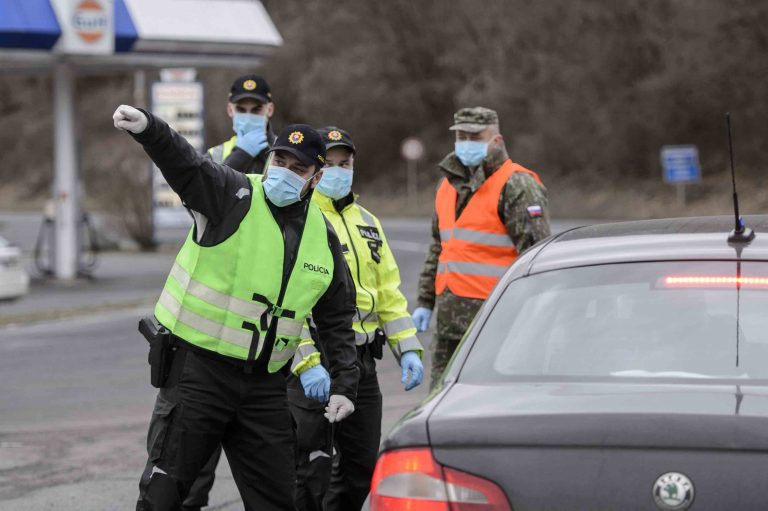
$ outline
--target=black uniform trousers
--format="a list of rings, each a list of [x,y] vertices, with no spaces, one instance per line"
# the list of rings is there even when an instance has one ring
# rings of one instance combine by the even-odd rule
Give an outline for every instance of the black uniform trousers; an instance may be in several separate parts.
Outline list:
[[[307,399],[295,378],[289,386],[289,405],[296,425],[297,445],[296,464],[297,480],[296,507],[302,511],[346,511],[359,510],[366,500],[377,459],[381,434],[382,400],[374,361],[367,349],[363,349],[358,361],[361,376],[359,383],[354,413],[342,421],[331,426],[323,415],[324,406]],[[334,451],[329,447],[333,435]]]
[[[187,348],[180,348],[175,354],[168,385],[160,390],[150,424],[148,438],[148,462],[140,482],[140,497],[136,510],[147,511],[181,510],[183,502],[203,466],[211,460],[212,455],[220,444],[224,448],[246,511],[277,511],[294,510],[295,475],[294,434],[286,397],[286,381],[284,372],[269,374],[265,367],[254,368],[253,373],[246,373],[242,368],[228,362],[207,357]]]
[[[183,502],[183,507],[184,511],[192,511],[207,506],[209,498],[209,494],[215,481],[215,472],[221,456],[222,450],[221,446],[217,446],[209,461],[205,464],[191,488],[186,498]]]

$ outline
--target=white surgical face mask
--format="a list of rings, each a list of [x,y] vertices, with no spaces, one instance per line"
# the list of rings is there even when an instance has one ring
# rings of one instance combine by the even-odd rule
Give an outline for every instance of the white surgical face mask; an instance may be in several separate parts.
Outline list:
[[[282,167],[269,165],[263,184],[263,188],[268,199],[275,205],[279,207],[287,206],[295,203],[301,200],[302,193],[307,181],[289,169]]]
[[[318,191],[331,198],[337,200],[346,196],[350,193],[354,174],[353,170],[337,166],[323,168],[323,175],[317,186]]]
[[[242,136],[252,131],[257,130],[266,131],[267,117],[263,115],[237,112],[233,116],[233,129],[238,136]]]
[[[455,141],[455,153],[458,159],[467,167],[473,167],[479,165],[486,158],[488,151],[488,143],[479,141],[462,140],[464,141]]]

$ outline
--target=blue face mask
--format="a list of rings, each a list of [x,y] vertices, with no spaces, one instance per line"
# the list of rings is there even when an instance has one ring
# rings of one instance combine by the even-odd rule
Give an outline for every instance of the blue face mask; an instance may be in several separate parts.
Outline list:
[[[354,174],[352,170],[337,166],[327,167],[323,169],[323,175],[317,186],[318,191],[331,198],[337,200],[347,196],[350,192]]]
[[[479,165],[487,155],[488,144],[484,142],[472,141],[455,141],[455,153],[458,159],[467,167],[473,167]]]
[[[267,120],[267,116],[245,113],[236,112],[233,117],[233,128],[238,137],[241,137],[247,133],[256,130],[266,131]]]
[[[275,166],[269,166],[263,184],[264,191],[268,199],[275,205],[279,207],[284,207],[295,203],[301,200],[301,193],[307,181],[299,176],[295,173],[287,168]]]

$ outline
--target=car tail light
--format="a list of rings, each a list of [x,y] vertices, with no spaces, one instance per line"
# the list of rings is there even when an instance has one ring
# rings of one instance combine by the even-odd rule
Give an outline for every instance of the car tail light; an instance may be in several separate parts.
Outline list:
[[[431,450],[427,448],[395,450],[383,453],[379,459],[373,477],[371,491],[371,511],[393,511],[397,510],[420,511],[512,511],[505,494],[495,483],[482,478],[440,465],[434,460]]]
[[[688,275],[684,276],[666,276],[663,281],[665,287],[674,288],[734,288],[738,287],[745,288],[759,288],[768,289],[768,277],[748,277],[726,276],[703,276]]]

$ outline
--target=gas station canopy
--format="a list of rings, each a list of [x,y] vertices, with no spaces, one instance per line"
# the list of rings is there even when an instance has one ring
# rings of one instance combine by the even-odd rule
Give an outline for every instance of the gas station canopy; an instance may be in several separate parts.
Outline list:
[[[67,60],[78,67],[193,66],[227,67],[233,65],[251,64],[282,44],[282,38],[262,4],[257,0],[96,0],[0,0],[0,60],[4,68],[47,68],[66,53]],[[100,37],[113,39],[97,43],[108,48],[105,52],[71,51],[72,44],[94,45]],[[71,26],[75,29],[67,31],[64,26]]]
[[[109,69],[133,70],[151,67],[226,67],[253,68],[275,48],[282,44],[282,38],[259,0],[0,0],[0,72],[39,71],[52,73],[54,136],[54,183],[52,196],[55,206],[54,264],[56,278],[68,280],[76,277],[78,253],[77,232],[79,204],[78,191],[78,160],[75,121],[75,77],[79,74],[100,74]]]

